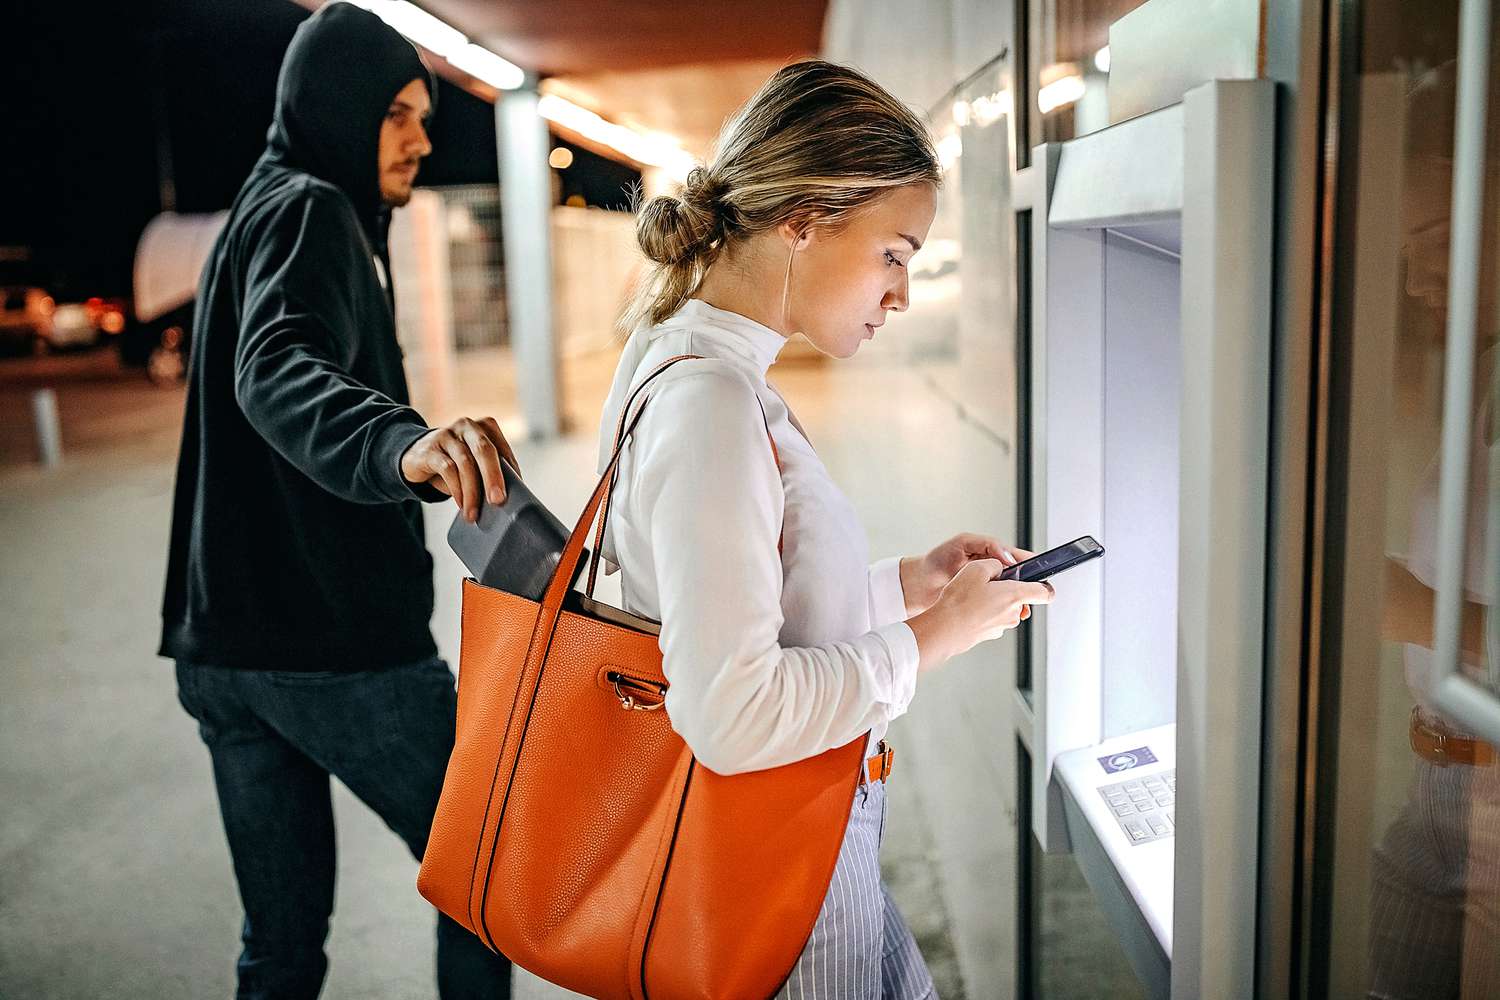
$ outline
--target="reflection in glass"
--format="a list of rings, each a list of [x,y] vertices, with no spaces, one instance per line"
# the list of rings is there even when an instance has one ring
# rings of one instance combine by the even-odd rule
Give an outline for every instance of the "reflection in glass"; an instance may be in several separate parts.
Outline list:
[[[1390,163],[1391,192],[1372,185],[1355,196],[1361,231],[1348,247],[1355,303],[1388,302],[1391,312],[1367,311],[1354,323],[1355,357],[1382,357],[1385,371],[1353,374],[1350,420],[1374,416],[1391,427],[1384,454],[1350,454],[1350,466],[1383,469],[1386,515],[1379,660],[1369,664],[1345,660],[1343,716],[1339,721],[1338,813],[1329,934],[1330,992],[1388,998],[1500,997],[1500,762],[1495,747],[1440,713],[1431,697],[1438,542],[1439,433],[1442,421],[1455,97],[1456,1],[1417,5],[1384,0],[1366,5],[1361,82],[1359,177],[1380,171],[1370,164]],[[1468,505],[1460,646],[1463,672],[1476,680],[1495,679],[1492,614],[1497,594],[1494,551],[1500,540],[1495,499],[1497,405],[1496,230],[1492,168],[1484,224],[1484,263],[1468,454]],[[1352,557],[1344,570],[1345,588],[1359,588],[1374,575]],[[1389,353],[1362,351],[1358,340],[1389,335]],[[1399,238],[1384,240],[1380,231],[1393,208],[1399,214]],[[1399,290],[1377,287],[1384,273],[1401,275]],[[1381,525],[1350,526],[1350,531],[1379,530]]]
[[[1033,40],[1030,99],[1032,131],[1028,145],[1064,141],[1102,129],[1108,125],[1106,91],[1110,62],[1108,46],[1110,25],[1140,5],[1146,0],[1042,0],[1039,29]]]

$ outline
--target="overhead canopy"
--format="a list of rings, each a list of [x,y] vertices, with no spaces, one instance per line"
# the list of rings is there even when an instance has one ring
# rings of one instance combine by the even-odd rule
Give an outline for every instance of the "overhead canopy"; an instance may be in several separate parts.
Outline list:
[[[544,92],[560,95],[616,123],[673,136],[695,157],[705,157],[724,120],[778,68],[791,60],[819,53],[827,0],[766,0],[753,4],[707,4],[668,0],[568,0],[544,4],[498,3],[493,0],[417,0],[417,5],[499,55],[543,79]],[[496,99],[496,90],[428,52],[428,60],[444,78],[488,100]],[[585,138],[558,127],[558,133],[609,158],[622,159],[620,152],[593,145]],[[315,10],[328,0],[296,0],[302,6]]]

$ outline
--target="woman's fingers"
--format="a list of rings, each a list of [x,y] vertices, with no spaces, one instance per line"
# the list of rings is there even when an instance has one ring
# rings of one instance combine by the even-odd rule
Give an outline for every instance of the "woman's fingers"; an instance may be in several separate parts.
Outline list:
[[[1022,584],[1025,589],[1020,594],[1027,605],[1040,604],[1051,604],[1056,593],[1054,589],[1048,582]]]

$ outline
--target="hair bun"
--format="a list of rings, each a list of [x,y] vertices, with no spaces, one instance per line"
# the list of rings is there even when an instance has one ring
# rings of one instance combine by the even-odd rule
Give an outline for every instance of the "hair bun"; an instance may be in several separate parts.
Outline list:
[[[653,198],[642,207],[637,218],[637,239],[642,250],[651,261],[668,266],[679,264],[699,254],[712,241],[717,225],[717,216],[711,205],[703,202],[701,186],[694,188],[692,173],[682,198],[661,195]]]
[[[682,197],[683,201],[706,208],[713,207],[723,193],[721,184],[711,178],[706,168],[698,165],[690,171],[685,180]]]

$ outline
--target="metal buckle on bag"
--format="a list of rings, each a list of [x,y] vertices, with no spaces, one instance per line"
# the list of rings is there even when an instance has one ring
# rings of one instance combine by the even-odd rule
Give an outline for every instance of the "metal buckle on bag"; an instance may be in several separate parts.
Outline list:
[[[638,711],[654,711],[664,707],[665,699],[665,690],[662,686],[625,675],[612,670],[607,676],[623,709]],[[639,695],[649,692],[658,696],[660,700],[653,702],[640,702]],[[629,694],[621,688],[630,689]]]

